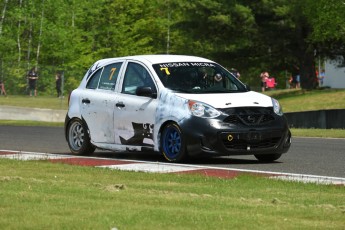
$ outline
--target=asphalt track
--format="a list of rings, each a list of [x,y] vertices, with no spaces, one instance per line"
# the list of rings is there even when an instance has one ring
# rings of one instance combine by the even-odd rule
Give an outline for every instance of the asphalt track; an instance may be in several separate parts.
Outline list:
[[[302,174],[330,177],[345,178],[345,139],[298,138],[294,136],[292,146],[289,152],[283,155],[277,162],[271,163],[260,163],[252,156],[241,156],[221,157],[194,159],[186,163],[192,165],[198,167],[227,168],[243,170],[257,170],[271,172]],[[9,126],[0,126],[0,150],[7,150],[46,153],[65,155],[70,155],[67,143],[64,138],[63,128],[59,127],[31,127]],[[117,159],[128,160],[138,160],[144,162],[165,162],[160,155],[151,153],[116,153],[104,151],[97,151],[91,156],[105,158],[111,160]]]

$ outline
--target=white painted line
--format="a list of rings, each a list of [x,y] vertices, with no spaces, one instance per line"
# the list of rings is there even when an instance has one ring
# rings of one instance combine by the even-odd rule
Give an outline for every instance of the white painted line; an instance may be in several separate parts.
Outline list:
[[[135,163],[131,164],[112,165],[104,166],[96,166],[98,167],[114,169],[122,170],[127,171],[143,172],[162,173],[170,173],[194,170],[190,168],[192,167],[177,166],[173,165],[169,165],[157,163]]]
[[[298,182],[307,183],[326,184],[341,185],[345,185],[345,178],[324,177],[319,176],[297,175],[280,175],[282,176],[277,176],[269,177],[269,178],[281,180]]]
[[[204,169],[212,169],[225,170],[241,172],[259,174],[267,175],[271,175],[270,178],[279,178],[287,180],[290,178],[296,181],[306,181],[309,179],[310,182],[317,181],[321,182],[323,181],[327,181],[332,182],[335,184],[341,184],[345,185],[345,178],[337,177],[322,176],[305,174],[299,174],[280,172],[267,171],[253,170],[246,169],[230,168],[213,167],[209,166],[193,166],[196,167],[201,167]]]
[[[45,153],[25,152],[21,152],[17,151],[15,153],[14,151],[0,150],[1,151],[13,152],[13,153],[14,154],[10,154],[0,155],[0,158],[14,159],[17,160],[41,160],[58,159],[69,158],[72,156],[66,155],[53,154]]]
[[[301,182],[306,182],[315,183],[326,184],[345,185],[345,178],[337,177],[322,176],[305,174],[298,174],[281,172],[265,171],[255,170],[243,169],[231,168],[227,168],[211,167],[205,166],[202,168],[208,169],[212,169],[225,170],[241,172],[258,174],[267,175],[273,175],[268,177],[271,178],[275,178],[285,180]]]

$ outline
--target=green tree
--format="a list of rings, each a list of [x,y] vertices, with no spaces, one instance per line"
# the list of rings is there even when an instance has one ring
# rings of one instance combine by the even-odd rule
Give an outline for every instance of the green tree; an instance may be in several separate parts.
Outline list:
[[[46,0],[2,0],[0,4],[0,72],[10,94],[23,94],[27,86],[26,73],[32,66],[38,66],[40,77],[38,85],[40,93],[51,95],[55,93],[54,76],[56,71],[63,71],[65,78],[65,88],[68,92],[77,86],[89,66],[97,59],[130,55],[164,53],[197,55],[212,59],[229,68],[234,67],[240,70],[244,81],[258,87],[260,72],[266,70],[280,77],[284,71],[295,74],[300,73],[302,88],[309,89],[315,88],[315,59],[345,57],[344,1],[335,0],[260,0],[256,1],[242,0],[231,1],[225,0],[130,0],[88,0],[66,0],[62,1]],[[279,77],[280,85],[284,85],[285,78]]]
[[[344,3],[336,0],[331,1],[295,0],[261,0],[263,1],[249,4],[255,13],[256,20],[261,36],[259,40],[262,42],[260,46],[264,50],[268,50],[268,57],[265,62],[270,62],[273,69],[281,68],[283,67],[293,74],[300,74],[301,78],[301,87],[305,89],[314,89],[317,85],[315,70],[315,61],[318,57],[327,58],[334,58],[335,55],[343,55],[345,42],[343,20],[344,22]]]

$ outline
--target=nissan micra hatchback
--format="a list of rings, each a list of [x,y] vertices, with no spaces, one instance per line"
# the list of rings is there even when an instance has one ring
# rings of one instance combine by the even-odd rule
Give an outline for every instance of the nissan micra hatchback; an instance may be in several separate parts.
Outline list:
[[[96,148],[107,150],[124,152],[135,151],[154,151],[160,153],[170,162],[180,162],[189,157],[199,156],[205,153],[212,156],[229,155],[254,155],[259,161],[273,161],[278,159],[282,154],[287,152],[291,143],[291,134],[288,127],[287,121],[277,100],[262,94],[252,91],[227,70],[218,64],[210,60],[198,57],[174,55],[143,55],[99,60],[90,67],[77,89],[73,90],[70,96],[69,107],[65,122],[65,135],[72,154],[93,154]]]

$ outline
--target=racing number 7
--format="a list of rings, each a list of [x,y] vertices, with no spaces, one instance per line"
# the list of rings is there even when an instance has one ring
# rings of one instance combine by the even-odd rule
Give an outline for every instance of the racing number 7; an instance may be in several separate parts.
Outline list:
[[[110,72],[109,81],[111,81],[114,74],[116,70],[116,68],[111,68]]]

